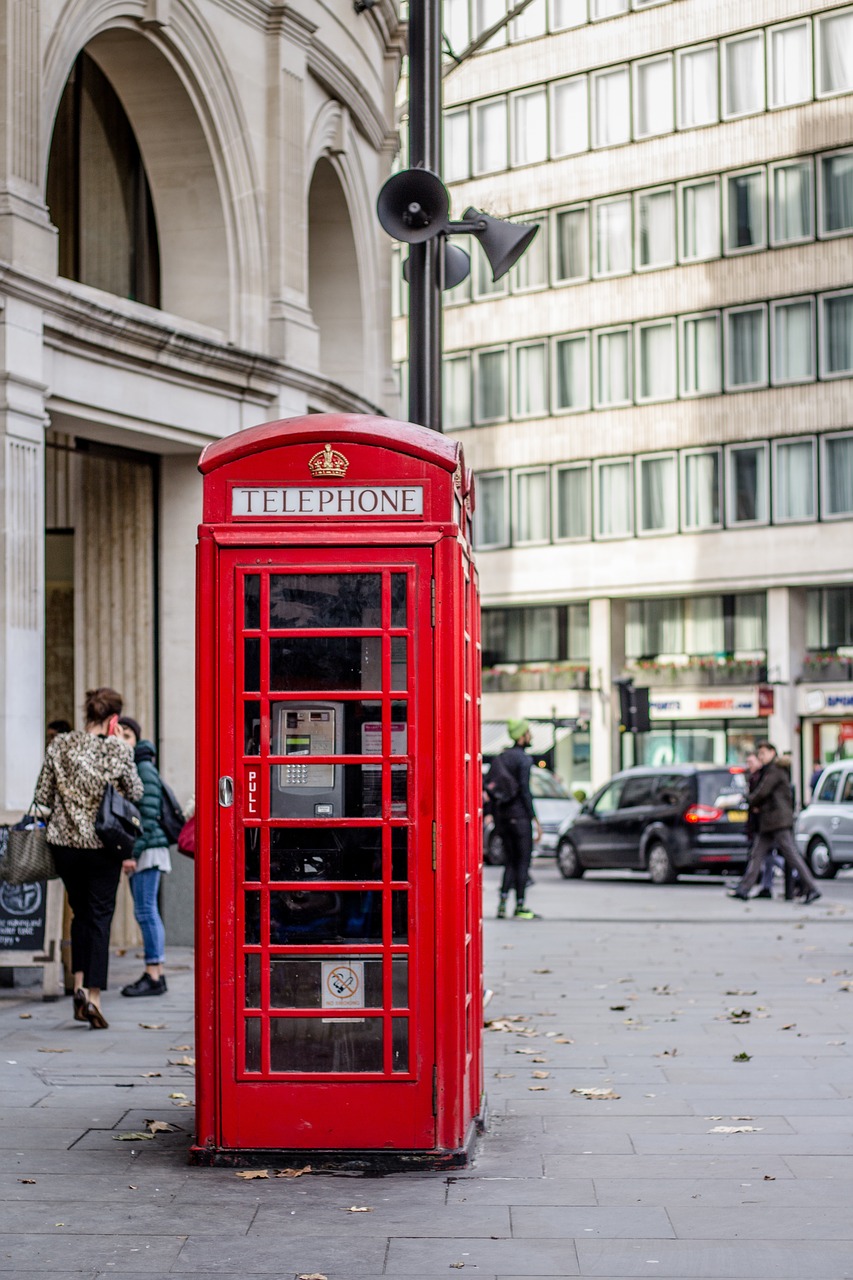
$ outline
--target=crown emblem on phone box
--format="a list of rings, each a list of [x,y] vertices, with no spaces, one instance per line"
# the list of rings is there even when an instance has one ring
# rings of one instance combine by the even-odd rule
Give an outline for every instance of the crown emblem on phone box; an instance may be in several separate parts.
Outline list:
[[[350,461],[341,453],[332,449],[331,444],[326,444],[323,449],[317,453],[309,460],[308,465],[309,470],[314,477],[324,478],[335,477],[345,477]]]

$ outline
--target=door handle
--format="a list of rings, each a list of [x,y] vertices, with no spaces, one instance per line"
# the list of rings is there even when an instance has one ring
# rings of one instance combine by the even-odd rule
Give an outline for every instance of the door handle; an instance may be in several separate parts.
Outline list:
[[[221,776],[219,780],[218,788],[219,804],[222,807],[232,807],[234,795],[233,788],[233,779],[229,776]]]

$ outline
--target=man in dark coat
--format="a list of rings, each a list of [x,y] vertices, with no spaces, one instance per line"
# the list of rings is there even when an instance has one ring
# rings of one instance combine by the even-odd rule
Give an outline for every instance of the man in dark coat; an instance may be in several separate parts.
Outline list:
[[[515,918],[536,919],[536,914],[525,906],[525,897],[533,846],[533,828],[538,840],[542,832],[534,811],[529,781],[533,762],[525,751],[531,741],[530,726],[526,720],[508,720],[507,728],[514,745],[501,753],[492,764],[486,784],[486,791],[490,798],[496,829],[503,846],[505,861],[497,918],[505,917],[509,892],[514,891],[516,901]]]
[[[756,814],[758,833],[751,847],[749,862],[745,874],[730,895],[745,900],[758,879],[765,856],[775,848],[783,856],[787,868],[797,871],[805,891],[803,901],[808,904],[818,899],[821,895],[809,870],[797,849],[793,836],[793,805],[789,773],[778,763],[776,748],[770,742],[761,742],[756,749],[762,767],[760,780],[749,796],[751,812]]]

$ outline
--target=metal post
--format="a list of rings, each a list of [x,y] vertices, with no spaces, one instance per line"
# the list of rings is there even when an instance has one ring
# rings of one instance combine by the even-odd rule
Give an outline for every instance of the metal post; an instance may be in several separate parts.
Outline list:
[[[424,243],[410,245],[409,270],[409,417],[411,421],[441,432],[442,313],[440,277],[443,272],[443,236],[438,236]],[[411,168],[424,167],[441,176],[441,0],[415,0],[409,6],[409,151]]]

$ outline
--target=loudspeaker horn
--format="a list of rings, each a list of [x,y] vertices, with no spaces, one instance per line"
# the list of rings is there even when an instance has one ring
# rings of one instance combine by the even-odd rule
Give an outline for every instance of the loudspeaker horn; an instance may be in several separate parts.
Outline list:
[[[494,281],[504,276],[526,250],[539,230],[539,224],[519,224],[492,217],[471,207],[465,210],[463,217],[466,223],[471,223],[470,232],[478,238],[492,268]]]
[[[444,290],[450,290],[467,278],[470,272],[470,258],[468,254],[456,246],[445,243],[444,248],[444,279],[442,284],[440,260],[436,265],[436,283]],[[407,257],[403,264],[402,274],[405,281],[410,283],[410,261]]]
[[[378,218],[384,230],[395,239],[409,243],[421,243],[439,234],[448,223],[449,198],[446,189],[438,176],[427,169],[408,169],[392,176],[383,186],[377,200]]]

